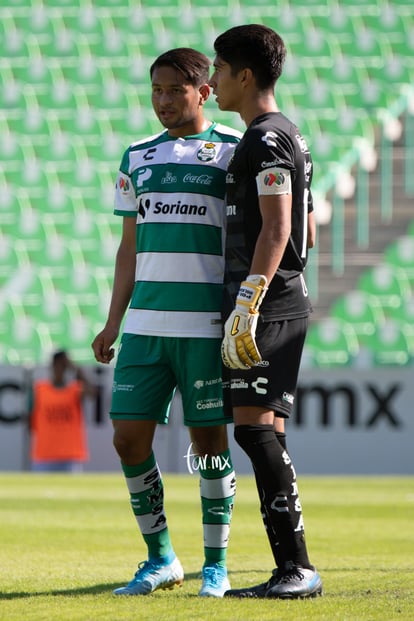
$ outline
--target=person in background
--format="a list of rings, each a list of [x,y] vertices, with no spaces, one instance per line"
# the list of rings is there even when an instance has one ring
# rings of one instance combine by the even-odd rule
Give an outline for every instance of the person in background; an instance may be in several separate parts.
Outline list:
[[[74,364],[66,352],[62,350],[54,353],[52,357],[50,378],[35,380],[32,391],[30,409],[30,450],[32,470],[44,472],[81,472],[83,464],[89,459],[86,428],[82,405],[82,400],[85,395],[96,396],[96,387],[87,380],[81,369]]]
[[[153,449],[153,440],[157,425],[167,423],[174,391],[178,388],[182,398],[184,423],[189,429],[193,453],[199,457],[200,490],[204,540],[204,558],[200,596],[219,597],[230,587],[227,576],[226,557],[235,488],[235,476],[228,447],[226,424],[232,422],[231,411],[224,411],[220,347],[222,334],[221,311],[224,269],[225,207],[224,200],[227,165],[241,133],[204,118],[204,106],[211,92],[208,85],[210,62],[206,56],[190,48],[178,48],[166,52],[157,58],[150,68],[153,108],[165,130],[160,133],[132,144],[124,154],[116,183],[115,214],[123,218],[123,231],[116,259],[113,291],[106,325],[92,343],[96,361],[108,364],[114,356],[113,344],[118,336],[123,318],[126,314],[115,371],[110,415],[114,426],[114,446],[120,458],[133,512],[147,548],[148,559],[140,563],[133,579],[127,585],[114,590],[115,595],[141,595],[183,584],[184,571],[172,545],[164,505],[163,481]]]
[[[227,295],[224,314],[223,362],[229,369],[228,389],[231,397],[235,427],[234,438],[252,461],[265,526],[276,567],[268,581],[260,585],[226,591],[225,597],[295,598],[312,597],[322,593],[322,580],[309,559],[305,541],[303,519],[294,467],[286,447],[284,421],[292,411],[302,353],[311,307],[303,274],[307,259],[307,249],[314,244],[315,226],[311,193],[312,159],[308,147],[299,130],[278,108],[274,92],[276,82],[281,74],[286,52],[283,40],[277,33],[264,25],[251,24],[233,27],[215,39],[214,73],[209,81],[220,109],[239,113],[247,128],[228,167],[226,199],[227,203],[227,227],[225,281]]]

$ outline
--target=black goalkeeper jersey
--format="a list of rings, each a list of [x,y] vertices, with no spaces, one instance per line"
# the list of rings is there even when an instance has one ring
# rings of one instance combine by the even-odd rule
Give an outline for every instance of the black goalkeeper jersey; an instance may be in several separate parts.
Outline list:
[[[256,180],[257,175],[267,169],[276,168],[289,170],[291,175],[292,205],[291,234],[279,267],[272,281],[260,309],[261,316],[266,321],[289,319],[307,316],[312,311],[302,273],[307,262],[307,230],[308,212],[313,210],[310,188],[312,176],[312,158],[306,143],[296,126],[280,112],[271,112],[260,115],[250,124],[229,163],[226,182],[227,206],[226,277],[226,298],[223,312],[227,316],[232,308],[241,282],[249,273],[256,242],[262,225]]]

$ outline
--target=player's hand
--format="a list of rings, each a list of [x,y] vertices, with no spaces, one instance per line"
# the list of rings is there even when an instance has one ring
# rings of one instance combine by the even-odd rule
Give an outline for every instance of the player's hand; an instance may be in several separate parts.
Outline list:
[[[118,335],[119,331],[116,329],[108,327],[105,327],[95,338],[91,345],[96,359],[97,361],[105,364],[109,364],[112,359],[114,358],[115,352],[114,348],[111,347],[115,341]]]
[[[255,337],[260,305],[267,290],[266,288],[267,280],[265,276],[259,275],[251,275],[241,284],[235,308],[225,323],[223,339],[221,349],[223,363],[229,368],[238,369],[246,369],[254,366],[262,360],[261,356],[256,344]]]

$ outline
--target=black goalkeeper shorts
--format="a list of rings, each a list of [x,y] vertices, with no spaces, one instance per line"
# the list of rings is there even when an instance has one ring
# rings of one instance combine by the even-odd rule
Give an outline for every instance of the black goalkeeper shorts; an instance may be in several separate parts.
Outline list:
[[[226,405],[230,402],[232,407],[254,406],[261,407],[274,411],[276,416],[288,418],[293,408],[299,370],[304,343],[308,325],[308,317],[296,319],[270,322],[259,322],[256,331],[256,343],[263,360],[256,367],[245,370],[223,368],[223,385]]]

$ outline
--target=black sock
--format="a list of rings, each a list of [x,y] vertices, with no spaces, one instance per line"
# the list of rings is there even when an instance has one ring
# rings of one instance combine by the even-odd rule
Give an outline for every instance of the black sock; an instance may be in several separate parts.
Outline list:
[[[268,521],[263,501],[263,490],[257,476],[255,473],[256,485],[261,504],[260,509],[263,522],[268,538],[272,553],[276,563],[276,566],[280,566],[283,560],[279,558],[279,539],[277,534],[274,530],[274,526]],[[276,437],[284,450],[287,450],[286,435],[284,432],[275,432]]]
[[[303,567],[312,568],[308,558],[304,536],[302,515],[297,490],[295,471],[286,450],[282,446],[283,442],[278,439],[272,425],[240,425],[235,428],[234,436],[237,442],[250,458],[254,469],[264,522],[276,565],[282,569],[292,563]]]

